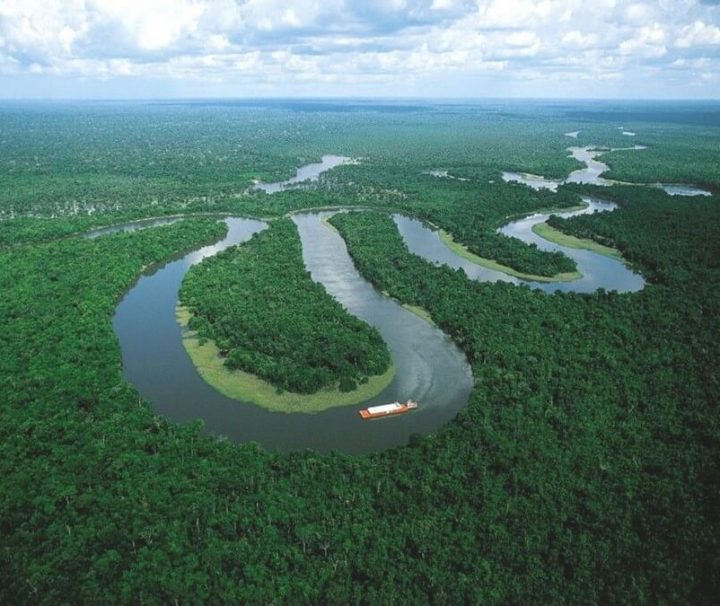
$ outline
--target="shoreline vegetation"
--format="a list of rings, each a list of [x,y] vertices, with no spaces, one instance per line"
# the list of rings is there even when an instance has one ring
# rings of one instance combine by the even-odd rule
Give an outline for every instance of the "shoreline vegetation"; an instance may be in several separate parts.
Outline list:
[[[535,234],[548,241],[559,245],[577,249],[586,250],[627,263],[620,251],[614,248],[603,245],[590,239],[580,238],[567,234],[551,226],[548,223],[544,222],[532,226],[532,230]]]
[[[195,331],[189,330],[188,325],[192,314],[186,307],[178,306],[176,313],[177,320],[183,330],[182,342],[185,349],[202,378],[217,391],[229,398],[252,403],[272,412],[312,414],[322,412],[331,408],[355,405],[370,399],[382,392],[392,381],[395,375],[395,367],[392,363],[384,374],[368,377],[367,383],[362,383],[353,391],[343,392],[337,387],[321,390],[313,394],[301,394],[288,391],[279,392],[277,387],[253,374],[238,370],[231,370],[226,367],[219,350],[213,341],[207,340],[202,341]]]
[[[185,341],[185,346],[206,381],[230,397],[249,401],[269,409],[290,412],[311,412],[366,400],[381,392],[393,378],[392,358],[378,330],[351,314],[310,277],[303,260],[302,247],[297,229],[290,219],[280,219],[242,245],[230,248],[193,266],[184,277],[178,304],[188,309],[180,318],[196,339],[196,343]],[[289,394],[276,403],[273,398],[284,393]]]
[[[402,307],[424,320],[433,326],[437,326],[437,325],[432,318],[431,314],[425,309],[419,306],[401,302]],[[389,294],[386,296],[390,296]]]
[[[567,282],[580,279],[583,275],[578,271],[560,273],[553,276],[543,276],[523,273],[512,268],[501,264],[496,261],[481,257],[469,251],[467,247],[455,241],[450,233],[442,229],[438,230],[441,241],[451,250],[456,254],[469,261],[492,270],[498,271],[523,280],[542,282]]]

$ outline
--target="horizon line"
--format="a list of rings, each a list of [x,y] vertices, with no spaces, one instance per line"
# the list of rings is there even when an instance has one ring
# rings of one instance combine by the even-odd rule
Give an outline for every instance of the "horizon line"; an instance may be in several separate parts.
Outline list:
[[[503,101],[511,100],[516,101],[547,101],[558,102],[591,101],[646,102],[687,102],[692,103],[713,102],[720,103],[720,97],[693,98],[689,97],[563,97],[541,96],[478,96],[448,97],[412,96],[408,97],[396,96],[309,96],[292,95],[288,96],[206,96],[130,97],[74,97],[70,96],[46,97],[0,97],[0,103],[17,102],[135,102],[206,101],[352,101],[441,102]]]

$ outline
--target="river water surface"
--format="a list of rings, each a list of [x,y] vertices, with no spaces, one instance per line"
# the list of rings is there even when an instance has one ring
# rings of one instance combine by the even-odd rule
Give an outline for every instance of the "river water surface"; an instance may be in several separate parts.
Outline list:
[[[143,219],[129,222],[119,225],[112,225],[95,229],[88,233],[86,237],[92,239],[121,232],[129,233],[149,228],[172,224],[182,219],[178,217],[160,217],[158,218]]]
[[[346,164],[353,160],[349,157],[337,155],[323,155],[320,163],[314,163],[303,166],[296,170],[296,176],[285,181],[272,183],[256,182],[254,187],[264,191],[269,194],[276,193],[294,187],[306,181],[317,181],[321,174],[331,169],[341,165]]]
[[[500,281],[522,284],[551,293],[556,291],[590,293],[600,288],[622,292],[632,292],[642,289],[645,283],[641,276],[629,268],[621,261],[586,250],[576,249],[552,243],[535,234],[532,230],[533,225],[545,222],[549,218],[549,214],[537,213],[509,223],[498,230],[505,235],[517,238],[528,244],[535,244],[538,248],[548,251],[560,251],[576,261],[578,269],[583,275],[580,279],[567,282],[539,282],[522,280],[498,271],[486,268],[456,254],[442,242],[438,232],[428,227],[418,220],[399,215],[394,215],[394,220],[402,237],[411,252],[433,263],[445,264],[455,269],[462,269],[470,279],[493,282]],[[562,217],[610,211],[617,207],[614,203],[585,197],[585,209],[552,213]]]
[[[225,397],[204,381],[195,368],[182,344],[182,331],[175,316],[178,294],[184,275],[192,265],[226,248],[248,240],[255,233],[267,227],[263,222],[238,218],[225,219],[230,229],[226,238],[211,246],[203,247],[142,276],[117,307],[113,325],[121,346],[125,377],[157,411],[173,421],[182,423],[201,418],[208,433],[225,436],[234,442],[256,441],[271,449],[284,450],[311,448],[322,451],[335,449],[352,453],[361,453],[406,444],[412,433],[426,434],[449,422],[467,402],[472,385],[471,370],[463,354],[444,333],[379,293],[358,274],[347,252],[343,239],[322,222],[331,213],[304,213],[293,216],[302,240],[304,260],[314,280],[319,282],[352,313],[379,329],[390,350],[396,369],[396,377],[383,392],[363,405],[338,408],[312,415],[269,412],[258,406]],[[375,422],[362,421],[357,412],[363,406],[408,399],[418,400],[422,406],[413,413]]]
[[[157,411],[173,421],[182,423],[201,418],[208,433],[224,436],[235,442],[256,441],[269,448],[283,451],[307,448],[362,453],[406,444],[411,434],[428,434],[450,421],[467,403],[473,384],[471,369],[464,355],[446,334],[377,291],[358,274],[341,236],[324,222],[333,212],[303,212],[292,216],[302,240],[303,260],[314,281],[318,282],[352,314],[377,328],[388,346],[397,372],[392,382],[382,393],[361,405],[341,407],[314,414],[291,414],[270,412],[258,406],[223,396],[201,378],[184,348],[181,328],[176,319],[179,288],[189,268],[207,257],[248,240],[254,234],[268,227],[264,222],[241,218],[225,218],[229,231],[225,238],[213,245],[203,247],[143,274],[117,307],[113,325],[120,342],[125,377]],[[565,283],[526,282],[475,264],[456,255],[439,238],[438,233],[409,217],[394,215],[395,224],[412,252],[429,260],[463,269],[473,280],[519,282],[548,292],[561,291],[590,292],[598,289],[634,291],[643,287],[643,280],[619,261],[592,253],[555,245],[533,234],[532,226],[546,220],[548,215],[536,214],[505,225],[500,231],[546,250],[560,250],[577,261],[583,279]],[[412,413],[375,422],[363,421],[356,412],[362,407],[410,398],[420,402],[420,408]],[[295,178],[281,183],[257,185],[270,194],[309,179],[316,179],[324,171],[350,160],[341,156],[324,156],[322,163],[299,168]],[[93,237],[158,225],[178,219],[163,219],[99,229],[87,235]],[[587,198],[584,210],[558,214],[562,216],[611,210],[614,204]],[[599,173],[588,162],[588,169],[599,179]]]
[[[546,189],[555,192],[559,186],[565,183],[587,184],[602,186],[609,186],[617,184],[642,186],[644,184],[632,183],[626,183],[603,178],[600,176],[609,170],[609,166],[597,158],[602,155],[611,151],[637,151],[647,149],[644,145],[635,145],[631,147],[607,149],[596,149],[591,146],[581,147],[571,147],[567,149],[573,158],[584,163],[585,167],[571,172],[566,179],[548,179],[543,176],[524,173],[506,171],[502,173],[502,177],[505,182],[521,183],[536,190]],[[646,185],[663,190],[671,196],[712,196],[711,192],[693,185],[657,183]]]

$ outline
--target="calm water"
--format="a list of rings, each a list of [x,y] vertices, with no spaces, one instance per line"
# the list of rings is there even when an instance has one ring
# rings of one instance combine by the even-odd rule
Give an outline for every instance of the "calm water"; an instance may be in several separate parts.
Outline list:
[[[659,183],[655,186],[662,189],[671,196],[711,196],[712,192],[694,186],[681,184],[669,184]]]
[[[379,293],[359,276],[349,256],[342,238],[321,222],[329,214],[307,213],[293,217],[302,238],[304,260],[314,280],[319,282],[352,313],[378,328],[387,343],[396,366],[396,377],[387,389],[366,404],[370,405],[410,398],[418,400],[422,407],[413,413],[376,422],[362,421],[357,412],[364,404],[335,409],[313,415],[272,413],[252,404],[230,399],[217,392],[198,374],[182,344],[181,329],[174,317],[178,294],[184,275],[193,264],[228,247],[247,240],[267,225],[258,221],[236,218],[225,219],[231,231],[225,239],[212,246],[204,247],[141,277],[117,307],[113,325],[121,346],[125,377],[157,411],[173,421],[182,423],[201,418],[208,433],[225,436],[234,442],[256,441],[269,448],[283,450],[311,448],[322,451],[335,449],[351,453],[360,453],[406,444],[412,433],[427,434],[450,421],[467,402],[472,385],[471,371],[463,354],[446,335]]]
[[[279,192],[297,185],[305,181],[316,181],[322,173],[336,167],[350,162],[351,158],[345,156],[331,155],[323,155],[320,163],[308,164],[297,169],[296,176],[285,181],[272,183],[265,183],[259,182],[255,184],[255,189],[260,189],[270,194]]]
[[[322,222],[333,212],[295,214],[293,218],[302,240],[304,262],[313,279],[319,283],[352,314],[378,328],[388,346],[396,368],[396,377],[380,395],[362,404],[334,409],[312,415],[269,412],[256,405],[227,398],[205,382],[196,370],[182,344],[182,333],[175,316],[180,285],[189,268],[203,259],[245,241],[268,226],[260,221],[238,218],[225,218],[230,231],[222,241],[199,249],[143,275],[118,306],[112,323],[121,345],[125,377],[163,416],[180,423],[202,418],[207,432],[238,442],[255,441],[281,451],[307,448],[360,453],[406,444],[412,433],[427,434],[448,423],[467,402],[474,382],[466,358],[448,336],[377,291],[357,273],[342,238]],[[524,283],[547,292],[562,291],[591,292],[599,288],[627,291],[642,289],[643,279],[617,261],[589,252],[562,247],[541,239],[531,231],[533,225],[546,220],[548,216],[537,214],[509,224],[500,231],[546,250],[561,250],[576,261],[584,277],[571,283]],[[457,256],[439,240],[438,234],[416,220],[396,214],[395,221],[411,251],[431,261],[463,268],[471,279],[490,281],[500,280],[520,284],[521,280],[483,268]],[[411,398],[422,403],[417,412],[375,422],[362,421],[357,413],[361,407]],[[281,183],[257,185],[270,194],[309,179],[317,179],[321,173],[350,160],[341,156],[323,156],[323,162],[299,168],[295,178]],[[178,219],[149,220],[95,230],[90,237],[164,224]],[[560,216],[612,210],[613,204],[587,198],[588,208]],[[597,179],[602,171],[592,164],[594,156],[588,151],[586,178]]]
[[[572,147],[568,149],[572,157],[581,162],[585,163],[585,167],[571,172],[566,179],[549,179],[539,175],[506,171],[502,173],[502,177],[505,182],[521,183],[536,190],[546,189],[556,193],[558,187],[564,183],[586,184],[602,186],[609,186],[620,182],[602,178],[601,175],[609,170],[609,166],[596,158],[609,151],[637,151],[647,149],[643,144],[625,148],[615,148],[611,150],[598,150],[591,147]],[[671,196],[712,196],[711,192],[691,185],[658,183],[650,186],[662,189]],[[628,183],[625,185],[641,185]],[[567,136],[574,133],[566,133]]]
[[[166,218],[153,218],[129,222],[121,225],[113,225],[106,227],[95,229],[87,233],[86,237],[92,239],[121,232],[129,233],[144,229],[149,228],[172,224],[181,220],[179,217],[168,217]]]
[[[542,176],[528,173],[519,173],[506,171],[502,173],[502,179],[507,182],[521,183],[535,190],[545,189],[556,192],[559,185],[563,184],[563,180],[559,180],[549,179]]]
[[[571,183],[600,185],[605,186],[610,185],[614,182],[600,178],[600,175],[608,170],[608,165],[596,159],[604,152],[585,147],[571,147],[569,150],[573,158],[581,162],[585,163],[585,167],[571,172],[564,182]]]
[[[642,277],[625,266],[622,262],[588,251],[570,248],[551,243],[532,232],[532,227],[547,220],[550,215],[538,213],[508,224],[499,230],[502,234],[517,238],[529,244],[535,244],[542,250],[562,252],[576,261],[579,270],[584,276],[580,279],[569,282],[556,282],[546,283],[520,280],[500,272],[485,268],[459,256],[450,249],[441,241],[438,233],[417,220],[395,214],[394,219],[400,233],[411,252],[431,262],[447,265],[456,269],[462,268],[470,279],[481,281],[501,281],[522,284],[551,293],[556,291],[589,293],[601,288],[623,292],[633,292],[643,288],[644,282]],[[613,203],[590,198],[582,198],[588,206],[581,210],[555,214],[562,217],[566,217],[613,210],[617,206]]]

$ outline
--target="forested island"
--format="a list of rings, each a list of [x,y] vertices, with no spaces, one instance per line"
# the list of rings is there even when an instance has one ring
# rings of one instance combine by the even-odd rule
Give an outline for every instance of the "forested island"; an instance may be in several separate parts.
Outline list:
[[[720,314],[720,179],[717,172],[720,108],[673,102],[648,109],[635,104],[526,102],[460,104],[405,102],[394,104],[191,102],[177,103],[0,104],[0,508],[0,602],[10,604],[103,603],[164,603],[714,604],[719,594],[720,471]],[[398,448],[368,448],[364,453],[271,447],[204,427],[214,408],[175,422],[172,401],[163,410],[131,383],[114,323],[119,305],[134,288],[183,257],[226,237],[226,215],[264,219],[266,231],[190,267],[182,284],[183,318],[200,348],[213,344],[219,361],[269,383],[270,394],[354,394],[391,369],[389,350],[375,329],[346,310],[308,274],[292,213],[319,207],[364,209],[330,217],[361,277],[374,285],[376,297],[421,309],[436,326],[417,320],[456,349],[471,369],[469,397],[453,418],[429,431],[415,432]],[[617,250],[647,281],[638,292],[545,293],[523,284],[480,281],[410,253],[392,217],[398,212],[444,231],[468,251],[518,272],[547,277],[574,271],[574,262],[496,232],[512,218],[546,209],[576,208],[584,195],[617,202],[617,211],[547,221],[558,232]],[[691,183],[708,189],[713,195],[691,198],[640,185],[561,185],[555,193],[502,182],[502,171],[527,172],[561,180],[579,165],[568,154],[566,132],[580,131],[579,142],[612,148],[626,146],[618,121],[648,150],[606,154],[612,177],[635,183]],[[341,429],[355,422],[370,443],[378,434],[419,422],[437,403],[425,400],[417,411],[393,420],[362,422],[354,404],[308,415],[279,414],[237,402],[246,419],[298,419],[288,434],[337,417]],[[282,181],[328,152],[357,159],[294,189],[270,195],[253,188],[254,179]],[[89,229],[150,217],[179,216],[178,223],[88,239]],[[427,382],[433,367],[395,379]],[[155,318],[150,312],[137,329],[150,335]]]
[[[318,284],[311,279],[304,267],[299,237],[291,219],[280,219],[246,243],[205,260],[186,275],[179,300],[191,313],[188,326],[202,340],[212,340],[225,367],[231,371],[241,370],[261,378],[276,386],[278,395],[284,390],[300,394],[311,394],[332,388],[349,393],[372,377],[383,375],[375,391],[387,384],[391,362],[388,350],[378,331],[348,313]],[[301,412],[345,403],[340,392],[318,404],[311,399],[287,411]],[[228,372],[224,381],[243,383],[244,376]],[[244,396],[252,401],[256,394],[251,391]],[[270,402],[257,402],[273,407],[271,395]]]

